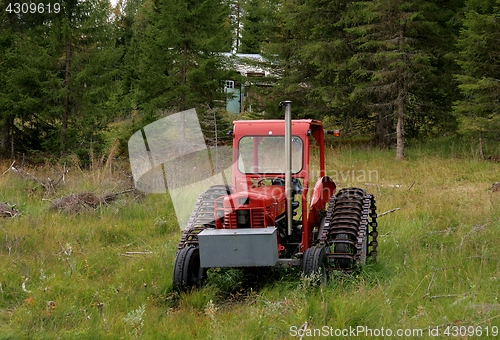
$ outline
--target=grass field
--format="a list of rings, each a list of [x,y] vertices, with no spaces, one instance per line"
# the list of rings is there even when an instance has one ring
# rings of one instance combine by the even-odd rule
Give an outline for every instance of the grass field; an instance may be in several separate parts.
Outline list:
[[[20,216],[0,219],[0,339],[275,339],[336,337],[340,338],[365,337],[433,338],[495,338],[500,328],[500,249],[500,192],[491,192],[492,183],[500,180],[500,165],[480,159],[475,147],[439,139],[431,145],[409,145],[406,161],[396,162],[392,151],[334,146],[327,150],[327,168],[339,187],[359,186],[375,194],[379,214],[394,209],[398,209],[379,218],[379,246],[378,262],[369,264],[359,273],[351,275],[335,273],[327,286],[317,286],[313,280],[302,278],[297,271],[276,272],[257,280],[234,270],[210,272],[208,284],[200,290],[180,295],[172,291],[172,266],[180,233],[169,197],[165,195],[138,196],[130,193],[119,196],[115,202],[97,209],[86,209],[75,215],[49,210],[52,200],[71,193],[91,191],[99,195],[129,188],[130,182],[125,166],[102,166],[89,173],[73,166],[53,193],[47,193],[38,183],[7,170],[10,163],[0,165],[0,201],[16,205]],[[62,168],[45,166],[27,169],[38,178],[58,178]]]

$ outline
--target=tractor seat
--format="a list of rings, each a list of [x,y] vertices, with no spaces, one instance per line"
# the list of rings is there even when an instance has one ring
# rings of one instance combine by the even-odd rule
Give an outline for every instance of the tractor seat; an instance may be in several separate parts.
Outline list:
[[[303,191],[303,187],[299,179],[297,178],[292,178],[292,195],[294,195],[301,194]],[[274,185],[278,185],[285,186],[285,179],[281,178],[273,178],[272,180],[272,184]]]

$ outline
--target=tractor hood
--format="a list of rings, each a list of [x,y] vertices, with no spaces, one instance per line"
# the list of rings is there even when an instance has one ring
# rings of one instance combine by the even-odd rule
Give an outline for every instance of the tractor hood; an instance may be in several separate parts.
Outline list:
[[[285,187],[278,185],[272,185],[268,186],[264,186],[250,189],[249,191],[243,191],[226,196],[223,203],[224,208],[235,210],[240,209],[259,208],[257,207],[268,208],[273,206],[277,206],[275,211],[284,211],[285,207]]]

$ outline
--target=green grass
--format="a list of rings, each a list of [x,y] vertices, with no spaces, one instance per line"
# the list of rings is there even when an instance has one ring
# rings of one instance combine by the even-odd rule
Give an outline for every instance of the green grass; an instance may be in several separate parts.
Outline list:
[[[500,193],[490,192],[492,183],[500,180],[500,166],[480,159],[473,146],[441,140],[428,145],[411,145],[407,152],[407,161],[396,162],[392,151],[341,146],[327,148],[327,166],[330,175],[337,174],[338,187],[359,186],[375,194],[379,213],[400,208],[379,218],[379,262],[369,264],[359,273],[351,275],[336,273],[326,287],[311,286],[295,269],[249,279],[236,270],[210,271],[209,282],[201,290],[179,295],[172,291],[172,266],[180,233],[168,195],[124,196],[110,205],[95,211],[70,215],[49,210],[50,200],[72,192],[91,190],[97,194],[124,189],[130,184],[121,169],[98,169],[91,173],[74,168],[57,188],[57,193],[49,195],[33,182],[9,172],[0,177],[0,200],[14,204],[23,215],[10,219],[0,219],[0,339],[291,339],[307,321],[309,331],[324,331],[323,326],[338,330],[361,326],[374,330],[421,329],[428,335],[428,328],[439,326],[440,338],[444,338],[445,328],[454,326],[481,327],[483,339],[492,326],[500,327],[500,305],[498,291],[500,280]],[[51,175],[50,169],[38,168],[30,170],[41,179]],[[2,174],[10,164],[4,163],[0,168]]]

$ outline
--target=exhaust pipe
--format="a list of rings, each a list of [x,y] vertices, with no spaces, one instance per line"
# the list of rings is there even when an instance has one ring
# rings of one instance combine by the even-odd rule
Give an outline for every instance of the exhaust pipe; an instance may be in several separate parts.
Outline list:
[[[292,235],[292,199],[293,201],[292,192],[292,147],[291,110],[291,100],[280,102],[280,106],[285,105],[285,149],[286,159],[285,182],[286,204],[287,210],[287,223],[288,235]]]

